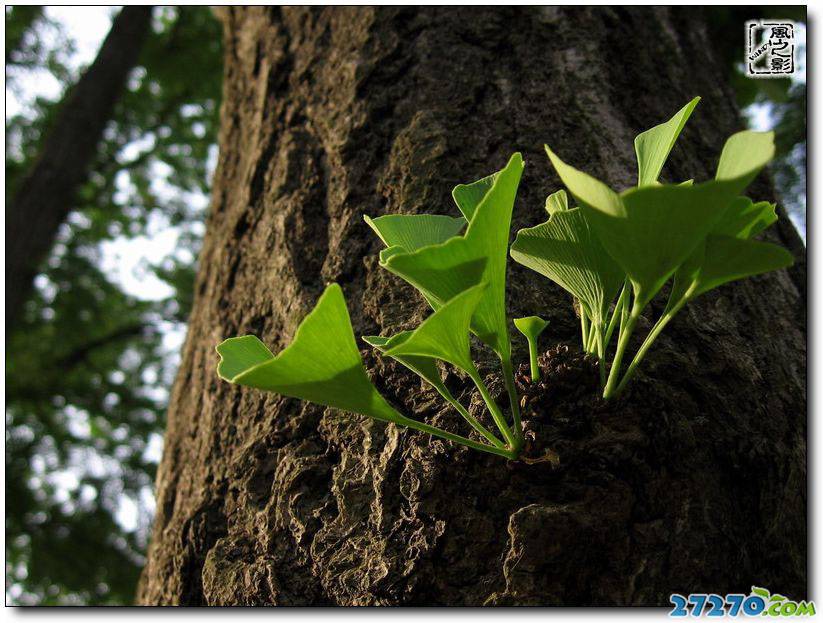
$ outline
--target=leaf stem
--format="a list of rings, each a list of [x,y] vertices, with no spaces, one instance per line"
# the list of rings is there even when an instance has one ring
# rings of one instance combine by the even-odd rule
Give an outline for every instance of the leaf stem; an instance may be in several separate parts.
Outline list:
[[[631,379],[650,347],[665,327],[688,301],[696,285],[694,285],[674,304],[669,303],[663,313],[652,328],[634,357],[622,379],[614,393],[615,396],[620,394]]]
[[[607,328],[604,340],[604,354],[608,347],[614,330],[617,325],[618,319],[622,319],[622,312],[629,294],[628,283],[624,282],[623,288],[616,304]]]
[[[578,301],[578,306],[580,317],[582,340],[582,345],[585,352],[588,352],[588,318],[586,313],[580,301]]]
[[[466,370],[478,389],[492,416],[499,430],[504,437],[510,449],[515,450],[519,445],[511,431],[507,425],[504,417],[499,407],[488,392],[488,390],[476,368],[472,365],[469,369]]]
[[[597,337],[597,352],[599,363],[600,385],[601,389],[605,388],[606,380],[605,342],[604,338],[603,323],[599,319],[597,323],[596,333]]]
[[[594,353],[598,343],[598,333],[602,331],[602,330],[598,325],[596,320],[592,319],[589,325],[589,340],[587,346],[586,344],[585,352],[590,353]]]
[[[505,448],[500,448],[483,443],[455,434],[445,431],[441,429],[413,419],[400,415],[399,420],[395,423],[438,437],[478,450],[505,457],[511,460],[516,460],[518,453],[513,450]]]
[[[540,379],[540,374],[538,362],[537,347],[537,342],[535,338],[531,336],[527,336],[528,346],[529,344],[530,366],[530,374],[532,382],[538,382]]]
[[[603,397],[606,401],[614,396],[618,382],[623,357],[629,341],[642,311],[643,306],[639,304],[639,300],[636,296],[631,311],[627,317],[625,313],[621,313],[621,322],[617,346],[608,378],[603,394]]]
[[[518,400],[518,396],[514,379],[513,368],[511,359],[501,359],[504,376],[504,380],[509,398],[511,411],[512,411],[513,423],[514,442],[512,449],[518,454],[523,445],[524,440]]]
[[[501,448],[506,448],[505,444],[496,436],[479,422],[475,417],[471,415],[459,401],[452,396],[451,397],[443,395],[443,397],[449,402],[474,429],[496,447]]]

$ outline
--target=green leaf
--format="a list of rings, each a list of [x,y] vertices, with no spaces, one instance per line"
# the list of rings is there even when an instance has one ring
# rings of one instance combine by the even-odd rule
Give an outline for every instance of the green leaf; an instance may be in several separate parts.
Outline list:
[[[436,389],[445,397],[453,399],[449,391],[443,382],[436,364],[436,360],[430,357],[417,356],[413,355],[400,356],[394,355],[393,358],[424,379]],[[396,346],[405,342],[412,335],[413,331],[404,331],[391,337],[371,336],[361,336],[363,340],[383,353]]]
[[[429,246],[410,253],[393,253],[382,265],[417,288],[432,302],[435,308],[483,280],[489,284],[477,308],[471,327],[481,340],[492,348],[504,359],[510,359],[510,345],[506,318],[505,291],[506,263],[511,215],[524,164],[520,154],[516,152],[503,170],[485,180],[493,179],[493,184],[473,212],[467,231],[464,235],[453,238],[442,244]]]
[[[410,252],[429,245],[441,243],[459,234],[466,224],[465,218],[425,214],[414,215],[386,215],[373,219],[364,215],[364,219],[388,248],[398,247],[404,251]]]
[[[405,339],[384,351],[387,355],[398,358],[411,356],[435,358],[448,362],[467,372],[475,370],[471,357],[469,339],[471,318],[487,287],[486,282],[472,287],[457,295],[430,316]]]
[[[719,221],[724,210],[766,163],[774,151],[762,148],[761,141],[758,137],[751,148],[758,157],[746,156],[747,168],[728,165],[716,180],[690,186],[678,185],[647,186],[628,190],[618,195],[598,180],[567,165],[546,146],[547,153],[563,181],[581,205],[587,220],[606,250],[627,274],[632,282],[638,304],[643,306],[652,298]],[[724,154],[736,154],[738,145],[724,150]],[[726,177],[728,172],[738,173],[737,177]],[[739,134],[730,138],[740,144]]]
[[[729,236],[744,239],[749,239],[771,226],[778,219],[775,210],[775,204],[766,201],[755,203],[747,197],[738,197],[728,206],[720,220],[711,231],[716,235]]]
[[[638,186],[645,186],[654,184],[657,180],[664,164],[682,130],[701,98],[696,97],[675,114],[671,119],[640,134],[636,137],[634,142],[638,165]]]
[[[568,198],[565,190],[561,189],[549,195],[546,200],[545,205],[545,209],[550,216],[558,212],[561,212],[569,209],[568,202]]]
[[[749,185],[765,164],[773,158],[775,150],[773,132],[742,131],[733,135],[726,141],[719,160],[716,175],[716,180],[741,180],[744,188]]]
[[[379,261],[381,265],[385,265],[393,255],[397,254],[408,253],[403,247],[399,246],[391,246],[380,251],[379,256]]]
[[[530,370],[532,382],[536,382],[540,380],[540,373],[538,359],[538,337],[549,323],[538,316],[527,317],[514,319],[514,323],[516,327],[526,338],[529,346],[530,362]]]
[[[299,325],[291,344],[275,357],[258,338],[252,335],[228,339],[216,347],[221,359],[217,372],[220,377],[230,382],[245,386],[266,390],[386,421],[399,422],[405,420],[379,393],[366,374],[354,337],[341,287],[333,283],[326,289],[314,308]]]
[[[499,172],[497,172],[474,182],[469,184],[461,184],[455,187],[452,192],[453,199],[465,218],[470,223],[477,208],[493,186]]]
[[[769,243],[723,236],[709,235],[706,240],[704,261],[695,280],[696,288],[690,299],[726,283],[747,277],[788,267],[793,263],[793,257],[785,248]]]
[[[605,318],[610,304],[624,281],[625,276],[621,269],[607,253],[590,228],[580,208],[555,213],[548,221],[535,227],[519,230],[510,252],[513,259],[550,279],[562,287],[583,303],[591,317],[600,322]]]
[[[538,337],[548,325],[549,323],[538,316],[530,316],[528,317],[518,318],[513,320],[515,327],[528,339],[532,339],[536,340]]]
[[[764,202],[753,203],[748,197],[737,197],[727,208],[721,218],[711,231],[711,236],[728,237],[747,240],[766,229],[776,221],[775,204]],[[722,243],[719,248],[716,242],[707,257],[706,241],[702,241],[694,250],[690,256],[675,272],[674,281],[667,308],[671,309],[676,305],[681,305],[697,296],[697,284],[702,266],[708,260],[709,264],[717,264],[722,261],[722,253],[718,258],[711,255],[724,249]],[[762,258],[764,262],[772,261],[779,265],[780,254],[769,247],[767,257]],[[768,268],[750,274],[765,272],[774,269]],[[794,262],[790,256],[787,266]],[[756,268],[756,263],[752,263],[751,267]],[[782,261],[787,261],[784,255]],[[734,269],[733,263],[729,268]]]
[[[434,387],[461,415],[473,428],[495,446],[502,449],[506,445],[468,412],[446,387],[442,380],[434,357],[418,355],[399,355],[395,354],[389,355],[420,376]],[[385,354],[394,347],[407,342],[414,332],[410,331],[405,331],[389,338],[376,336],[364,336],[363,339]],[[461,331],[468,337],[469,328],[467,324],[450,328]],[[439,318],[443,321],[443,314]]]

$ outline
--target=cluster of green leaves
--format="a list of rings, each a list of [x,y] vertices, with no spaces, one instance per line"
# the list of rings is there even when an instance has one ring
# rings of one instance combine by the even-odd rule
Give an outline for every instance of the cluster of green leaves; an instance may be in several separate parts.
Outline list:
[[[276,357],[253,335],[228,339],[216,348],[221,358],[217,374],[231,382],[272,391],[399,424],[478,449],[512,459],[517,457],[523,442],[517,394],[515,388],[505,298],[505,284],[509,231],[514,201],[524,165],[521,154],[514,154],[504,169],[471,184],[455,186],[453,198],[463,216],[429,215],[389,215],[365,220],[387,247],[380,253],[380,266],[414,286],[435,311],[415,329],[388,337],[365,336],[363,340],[419,375],[446,399],[485,441],[479,442],[406,417],[389,405],[369,380],[357,348],[342,292],[336,284],[330,286],[299,328],[291,345]],[[483,426],[445,387],[436,362],[442,361],[464,372],[475,383],[497,428],[496,433]],[[471,357],[470,333],[498,354],[510,400],[511,423],[492,397]]]
[[[683,127],[700,99],[696,97],[667,121],[638,135],[634,141],[638,164],[638,185],[619,194],[589,175],[571,167],[546,147],[550,161],[580,207],[570,208],[564,190],[549,196],[546,206],[550,219],[541,225],[519,231],[511,252],[513,259],[552,280],[573,295],[578,302],[583,348],[599,357],[604,399],[612,398],[623,390],[657,336],[687,302],[725,283],[791,265],[793,257],[782,247],[752,239],[777,219],[773,203],[753,201],[740,195],[774,154],[773,133],[739,132],[728,139],[722,151],[714,180],[696,184],[689,180],[679,184],[660,184],[657,179]],[[644,310],[668,281],[673,280],[668,303],[621,378],[621,367],[631,336]],[[609,367],[609,344],[617,326],[617,344]]]
[[[209,157],[216,140],[222,68],[220,26],[207,7],[155,9],[153,24],[139,60],[99,146],[90,177],[73,199],[73,210],[35,284],[35,290],[14,330],[7,335],[6,386],[6,545],[7,595],[13,604],[131,604],[148,539],[152,510],[151,497],[168,393],[177,362],[177,345],[163,339],[169,332],[182,333],[192,298],[194,262],[203,228],[203,207],[209,184]],[[83,70],[74,63],[72,34],[40,7],[7,7],[7,56],[8,90],[19,94],[24,106],[6,120],[6,191],[9,198],[36,157],[62,99],[30,98],[27,90],[35,78],[50,73],[67,92]],[[145,272],[169,285],[163,299],[150,301],[125,289],[103,264],[105,244],[125,244],[176,225],[180,234],[174,254],[146,267]]]
[[[316,306],[300,326],[292,344],[276,357],[254,336],[230,338],[216,348],[221,357],[218,372],[223,379],[392,422],[512,459],[517,458],[523,442],[513,373],[505,298],[506,255],[512,210],[523,167],[521,154],[515,154],[504,169],[474,183],[455,187],[452,195],[463,217],[440,215],[389,215],[365,220],[386,246],[380,254],[380,266],[414,286],[435,310],[418,328],[387,337],[366,336],[362,339],[428,381],[486,442],[477,442],[404,417],[379,394],[363,368],[340,286],[330,285]],[[666,122],[640,134],[635,141],[638,164],[638,186],[618,194],[594,178],[571,167],[546,147],[550,160],[579,206],[571,208],[566,190],[559,190],[546,199],[547,222],[519,231],[510,252],[513,259],[558,284],[574,297],[579,311],[583,349],[599,357],[603,398],[610,399],[624,389],[656,337],[686,303],[724,283],[791,265],[791,255],[781,247],[752,239],[777,219],[773,203],[755,203],[740,194],[774,155],[772,133],[741,132],[730,137],[722,152],[715,179],[702,183],[661,184],[657,179],[672,148],[700,98],[695,98]],[[470,332],[499,356],[510,399],[511,423],[491,397],[470,356]],[[446,389],[437,366],[438,359],[464,372],[476,384],[501,437],[486,428]],[[622,360],[641,314],[669,280],[672,284],[667,306],[621,377]],[[535,316],[513,320],[529,344],[532,380],[538,380],[537,339],[548,323]],[[609,367],[610,341],[617,330],[617,344]]]

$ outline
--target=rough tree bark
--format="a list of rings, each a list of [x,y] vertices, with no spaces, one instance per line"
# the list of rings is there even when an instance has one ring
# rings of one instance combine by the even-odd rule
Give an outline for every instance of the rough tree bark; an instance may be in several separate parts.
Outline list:
[[[410,327],[427,313],[426,305],[409,287],[376,266],[379,245],[362,221],[362,214],[452,212],[450,188],[499,169],[514,150],[524,151],[527,164],[515,209],[514,229],[543,220],[543,198],[560,186],[541,149],[544,141],[577,166],[621,188],[634,183],[633,135],[665,119],[697,93],[704,98],[665,169],[669,180],[711,177],[723,140],[743,125],[699,11],[670,9],[474,8],[459,9],[232,9],[225,12],[226,66],[219,163],[189,332],[170,406],[166,445],[157,480],[157,518],[138,600],[144,604],[666,604],[671,591],[746,591],[755,583],[801,598],[806,589],[805,464],[805,259],[802,245],[787,220],[769,235],[794,251],[799,262],[791,269],[723,288],[693,303],[660,338],[628,396],[612,408],[591,408],[563,375],[562,348],[547,358],[549,379],[558,389],[533,408],[551,419],[561,465],[514,465],[381,423],[224,383],[217,378],[214,346],[226,337],[254,332],[274,348],[283,348],[328,281],[342,283],[357,334],[391,333]],[[547,281],[511,264],[508,299],[512,316],[539,313],[551,321],[546,347],[555,341],[576,349],[578,327],[567,296]],[[433,394],[390,362],[366,359],[390,397],[405,401],[407,412],[448,425],[457,419]],[[763,179],[751,191],[758,198],[772,193]],[[519,361],[526,361],[525,344],[515,339]],[[449,382],[469,394],[461,379],[451,374]]]
[[[6,331],[11,328],[30,292],[35,275],[52,246],[59,227],[65,220],[73,206],[72,199],[78,187],[86,177],[89,165],[131,70],[136,64],[142,44],[150,28],[152,6],[124,7],[113,21],[112,26],[95,60],[72,89],[61,109],[31,170],[22,181],[16,195],[6,208]]]

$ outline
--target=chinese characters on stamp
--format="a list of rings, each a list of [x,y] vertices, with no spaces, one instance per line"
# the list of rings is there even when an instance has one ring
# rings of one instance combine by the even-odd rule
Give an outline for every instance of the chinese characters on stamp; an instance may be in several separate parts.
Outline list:
[[[794,23],[786,20],[778,21],[759,20],[746,22],[746,55],[745,62],[747,75],[757,78],[772,78],[793,74],[795,70],[794,49],[795,51]]]

